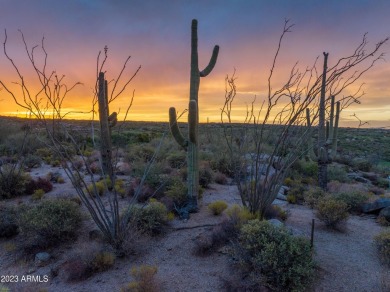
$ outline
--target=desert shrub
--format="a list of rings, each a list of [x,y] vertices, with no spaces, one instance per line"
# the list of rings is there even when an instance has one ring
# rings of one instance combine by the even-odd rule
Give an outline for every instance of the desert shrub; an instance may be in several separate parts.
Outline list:
[[[326,195],[325,191],[318,187],[310,187],[308,190],[304,191],[303,198],[304,198],[304,202],[312,208],[314,208],[318,202],[318,200],[325,196],[327,196]]]
[[[304,290],[311,280],[314,272],[314,265],[310,246],[310,242],[306,239],[292,236],[285,228],[276,227],[266,221],[260,221],[256,219],[250,221],[246,224],[242,226],[236,250],[236,254],[244,271],[249,273],[250,279],[260,286],[265,285],[277,291],[299,291]]]
[[[19,169],[9,165],[5,165],[0,168],[0,199],[7,199],[19,196],[24,195],[25,187],[26,177],[23,172]]]
[[[343,202],[347,204],[348,210],[349,212],[356,213],[361,213],[362,211],[362,205],[369,200],[369,196],[367,193],[352,191],[353,192],[346,192],[340,193],[335,196],[335,199]]]
[[[79,207],[76,203],[65,200],[47,200],[40,203],[27,209],[27,208],[21,210],[20,219],[19,223],[22,235],[27,239],[27,243],[31,243],[32,246],[42,247],[42,248],[55,245],[62,242],[75,238],[79,227],[81,223],[81,215]]]
[[[372,183],[378,187],[383,188],[385,189],[389,187],[389,180],[385,178],[380,177],[374,182]]]
[[[157,292],[161,290],[155,278],[158,270],[156,266],[141,265],[139,268],[135,267],[132,268],[130,273],[134,280],[126,285],[126,286],[121,288],[121,292]]]
[[[112,267],[114,265],[116,257],[114,253],[107,251],[100,251],[95,255],[93,259],[89,265],[91,270],[94,272],[100,272],[105,271]]]
[[[290,188],[287,193],[287,201],[292,204],[299,203],[303,202],[304,197],[304,193],[306,189],[304,185],[299,183],[294,183]]]
[[[283,221],[287,220],[288,214],[288,212],[278,205],[270,205],[266,210],[264,216],[264,218],[268,219],[272,219],[274,218],[279,219]]]
[[[348,205],[345,203],[334,198],[328,196],[321,199],[316,206],[317,212],[316,214],[319,219],[325,223],[327,227],[337,228],[339,224],[347,220],[349,215],[348,212]]]
[[[150,161],[153,156],[155,151],[154,147],[148,144],[143,144],[141,145],[132,145],[128,153],[127,159],[131,162],[135,161],[136,160],[140,160],[145,163],[146,162]]]
[[[53,189],[53,185],[52,184],[48,178],[42,178],[40,177],[36,180],[35,180],[30,177],[29,176],[25,184],[25,194],[31,195],[34,194],[35,191],[39,190],[43,190],[45,194],[46,193],[49,192]]]
[[[359,171],[369,172],[373,166],[371,162],[363,158],[358,158],[353,160],[353,165],[354,169],[361,170]]]
[[[233,177],[234,175],[232,161],[227,155],[221,155],[221,156],[210,161],[210,166],[214,171],[218,171],[230,177]]]
[[[36,168],[41,166],[42,162],[42,161],[41,157],[32,154],[28,154],[24,160],[23,163],[29,168]]]
[[[199,183],[201,187],[206,188],[210,185],[209,184],[213,181],[213,172],[208,163],[201,163],[199,170]]]
[[[387,229],[378,234],[374,239],[381,259],[384,263],[390,265],[390,230],[388,227]]]
[[[181,168],[184,164],[186,161],[186,154],[183,152],[174,152],[170,154],[168,154],[170,155],[166,158],[171,168]]]
[[[218,171],[215,175],[214,177],[214,181],[219,184],[224,185],[226,185],[228,182],[226,175]]]
[[[34,200],[41,200],[43,197],[45,193],[45,191],[41,189],[37,189],[37,191],[36,189],[32,195],[31,199]]]
[[[172,199],[175,205],[180,206],[184,204],[186,202],[187,198],[187,186],[184,182],[179,179],[174,179],[166,188],[165,194],[167,197]]]
[[[167,213],[167,209],[164,204],[156,201],[153,201],[144,207],[137,207],[135,206],[131,208],[131,220],[134,220],[139,230],[148,234],[153,235],[159,234],[163,232],[166,225],[167,225],[168,221]]]
[[[312,177],[316,177],[318,172],[318,166],[317,162],[313,161],[298,160],[293,166],[294,169],[300,174],[306,176]]]
[[[228,206],[226,202],[222,201],[219,200],[209,204],[208,207],[210,211],[214,214],[212,215],[218,215],[222,214],[222,213]]]
[[[19,233],[19,228],[17,222],[17,213],[15,209],[10,207],[6,207],[5,205],[0,205],[0,238],[9,238],[14,236]]]
[[[329,165],[327,169],[327,175],[328,181],[333,181],[346,182],[349,180],[345,169],[343,166],[335,165]]]
[[[250,220],[255,219],[259,216],[257,214],[253,214],[246,208],[235,204],[228,208],[225,212],[225,213],[228,217],[228,219],[232,222],[234,226],[239,229],[244,224]]]

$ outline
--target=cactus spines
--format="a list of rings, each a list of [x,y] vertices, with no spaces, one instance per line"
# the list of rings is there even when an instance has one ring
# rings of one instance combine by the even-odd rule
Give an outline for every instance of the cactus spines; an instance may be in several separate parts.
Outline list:
[[[101,141],[101,150],[102,168],[105,175],[108,175],[112,182],[114,174],[112,163],[112,154],[111,131],[111,127],[115,125],[117,121],[117,116],[116,112],[115,112],[109,116],[108,96],[107,81],[105,80],[104,73],[100,71],[98,82],[98,95],[99,113]]]
[[[201,71],[199,70],[198,55],[198,45],[197,24],[197,20],[193,18],[191,28],[191,58],[190,81],[190,95],[188,117],[188,122],[189,134],[188,139],[185,139],[179,130],[177,122],[176,111],[174,107],[169,108],[170,123],[171,133],[178,144],[187,150],[187,162],[188,172],[187,181],[188,191],[187,195],[188,202],[186,208],[182,214],[185,218],[189,212],[197,211],[198,205],[197,200],[199,192],[199,183],[198,132],[199,117],[198,96],[200,80],[200,77],[206,77],[213,69],[216,63],[219,51],[219,46],[216,45],[213,50],[210,60],[206,68]]]

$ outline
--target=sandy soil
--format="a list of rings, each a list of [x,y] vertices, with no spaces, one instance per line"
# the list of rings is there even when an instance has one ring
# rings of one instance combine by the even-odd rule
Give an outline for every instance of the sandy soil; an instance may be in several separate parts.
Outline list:
[[[230,204],[241,203],[235,186],[224,186],[215,184],[205,192],[200,212],[193,214],[188,221],[174,220],[165,236],[154,238],[144,244],[142,251],[138,256],[117,260],[114,268],[102,273],[97,274],[84,281],[70,284],[63,281],[61,277],[61,270],[57,277],[50,278],[48,283],[36,283],[8,285],[13,291],[38,291],[38,287],[44,287],[51,291],[71,292],[82,291],[119,291],[122,286],[132,280],[129,272],[132,267],[145,264],[158,266],[158,272],[156,276],[162,291],[223,291],[223,279],[228,279],[236,272],[231,265],[231,260],[223,249],[207,257],[198,257],[193,254],[194,240],[201,234],[208,231],[213,227],[196,227],[199,226],[216,224],[222,220],[221,216],[214,216],[206,209],[209,203],[218,200],[224,200]],[[383,227],[379,226],[372,217],[362,216],[352,216],[347,223],[344,232],[329,231],[321,222],[316,221],[314,242],[315,250],[315,259],[318,265],[318,278],[313,286],[312,291],[381,291],[386,292],[390,291],[390,272],[380,264],[372,238],[381,231]],[[65,255],[70,252],[74,246],[70,245],[63,247],[61,251],[55,254],[55,258],[45,267],[37,268],[30,262],[19,262],[15,264],[7,250],[7,244],[4,240],[0,242],[0,275],[7,275],[16,274],[20,276],[29,273],[36,275],[49,275],[50,269],[60,266],[64,261]],[[290,205],[283,202],[283,207],[289,211],[290,215],[285,224],[295,233],[310,238],[311,222],[315,216],[312,210],[304,206]],[[54,194],[71,193],[72,189],[68,184],[55,186]],[[88,243],[88,237],[84,235],[79,238],[78,243]],[[94,226],[88,225],[83,228],[90,231]]]

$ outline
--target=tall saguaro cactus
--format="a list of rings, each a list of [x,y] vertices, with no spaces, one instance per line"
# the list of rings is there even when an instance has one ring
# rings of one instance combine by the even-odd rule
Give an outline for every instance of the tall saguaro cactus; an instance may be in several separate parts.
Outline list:
[[[101,140],[101,150],[102,168],[105,175],[107,175],[113,181],[114,172],[112,162],[112,152],[111,131],[111,127],[115,125],[117,121],[117,115],[115,111],[109,116],[108,91],[108,87],[106,79],[105,81],[104,73],[100,71],[98,82],[98,95],[99,113]]]
[[[199,153],[198,145],[199,141],[198,134],[199,112],[198,99],[199,86],[200,82],[200,77],[206,77],[213,69],[217,60],[219,49],[218,45],[215,46],[209,63],[204,70],[200,71],[198,61],[198,47],[197,24],[197,20],[193,18],[191,29],[191,59],[190,82],[190,96],[188,116],[188,122],[189,134],[187,139],[182,136],[177,123],[176,109],[172,106],[169,110],[171,132],[178,144],[187,150],[187,161],[188,173],[187,177],[188,193],[188,202],[184,213],[196,211],[198,207],[198,203],[197,200],[199,192]]]
[[[322,80],[319,109],[319,113],[318,136],[318,178],[319,186],[326,191],[327,187],[327,174],[328,156],[326,142],[325,114],[325,105],[326,79],[327,67],[328,53],[323,52],[324,60]]]

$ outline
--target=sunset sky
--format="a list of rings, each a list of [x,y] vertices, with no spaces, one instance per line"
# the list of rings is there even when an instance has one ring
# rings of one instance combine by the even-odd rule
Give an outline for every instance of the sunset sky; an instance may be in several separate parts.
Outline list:
[[[69,85],[78,82],[84,83],[70,93],[64,106],[65,110],[89,111],[96,75],[96,59],[99,51],[108,45],[107,78],[111,79],[117,76],[127,55],[132,57],[125,71],[128,78],[141,65],[141,70],[122,97],[111,106],[111,110],[124,112],[132,92],[135,88],[135,99],[129,115],[130,120],[168,121],[168,109],[172,106],[181,111],[188,107],[190,60],[190,25],[193,18],[198,19],[199,53],[199,63],[202,68],[207,65],[214,45],[220,45],[220,52],[216,66],[210,75],[201,79],[199,102],[201,121],[219,122],[225,87],[224,83],[225,77],[236,69],[238,95],[236,99],[249,100],[255,95],[262,97],[266,91],[268,74],[285,19],[289,19],[295,25],[284,41],[275,74],[274,86],[282,84],[288,76],[288,72],[297,60],[301,69],[310,66],[323,51],[329,52],[329,62],[331,66],[339,58],[351,54],[367,31],[370,47],[390,35],[390,0],[275,0],[269,1],[261,0],[94,0],[0,0],[0,39],[3,44],[5,28],[8,35],[7,51],[18,65],[32,90],[36,89],[36,79],[32,79],[18,29],[22,30],[30,46],[39,45],[43,36],[48,57],[48,70],[56,70],[58,75],[66,75],[65,81]],[[357,126],[359,122],[350,115],[356,113],[361,120],[369,122],[371,126],[390,126],[390,65],[388,61],[379,62],[359,83],[365,82],[362,104],[351,107],[343,111],[341,119],[344,126]],[[0,91],[0,115],[14,115],[23,116],[23,109],[16,106],[4,89]],[[0,49],[0,79],[7,83],[19,80]],[[383,47],[383,52],[390,53],[390,43]]]

